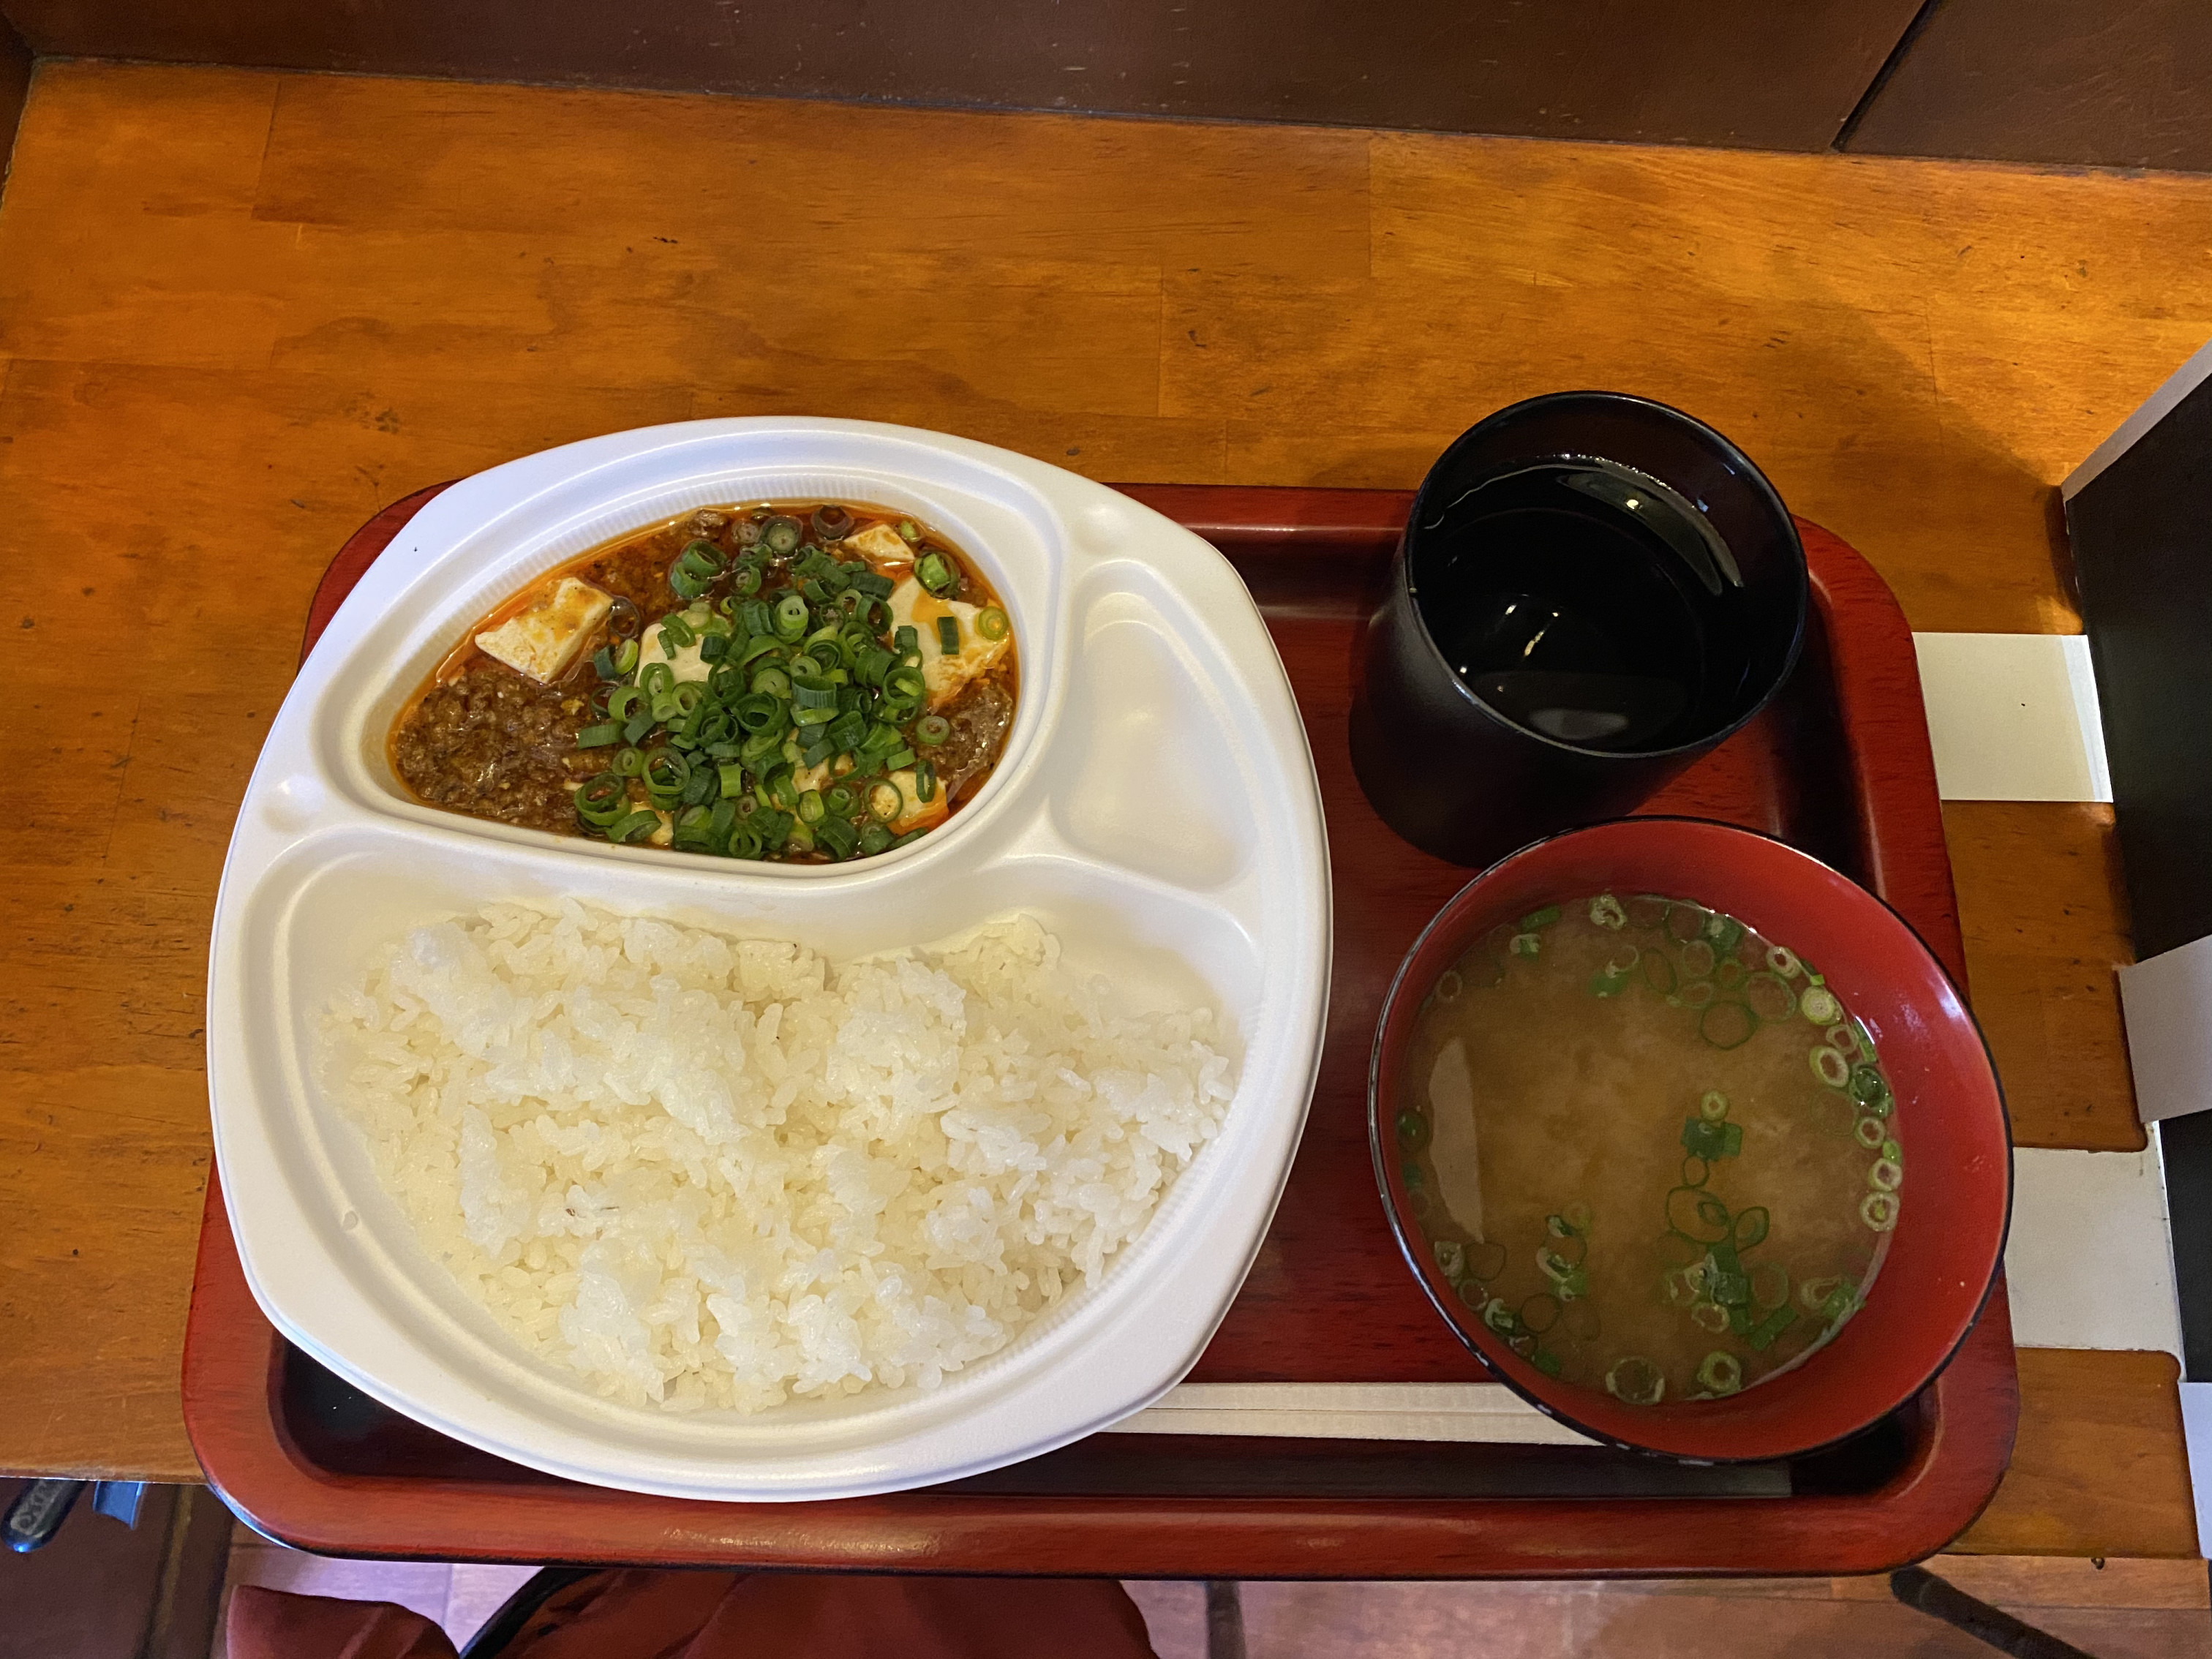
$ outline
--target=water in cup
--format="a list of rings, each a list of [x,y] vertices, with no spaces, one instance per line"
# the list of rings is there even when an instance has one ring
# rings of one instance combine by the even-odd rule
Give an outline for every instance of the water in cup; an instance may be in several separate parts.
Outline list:
[[[1523,728],[1582,748],[1651,752],[1696,739],[1715,724],[1713,711],[1736,698],[1750,670],[1740,623],[1745,584],[1735,556],[1698,506],[1644,472],[1604,459],[1563,456],[1513,466],[1481,480],[1430,513],[1408,578],[1426,629],[1454,671],[1490,707]]]

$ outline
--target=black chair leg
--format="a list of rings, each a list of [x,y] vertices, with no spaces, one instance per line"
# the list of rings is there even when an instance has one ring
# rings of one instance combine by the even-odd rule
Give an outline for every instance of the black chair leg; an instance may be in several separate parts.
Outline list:
[[[489,1659],[505,1650],[532,1617],[555,1594],[600,1569],[576,1567],[544,1567],[520,1586],[460,1650],[460,1659]]]
[[[1239,1585],[1235,1581],[1208,1581],[1205,1583],[1208,1659],[1248,1659]]]
[[[1906,1567],[1892,1574],[1889,1584],[1897,1601],[1939,1620],[2017,1659],[2094,1659],[2091,1656],[1969,1595],[1919,1567]]]

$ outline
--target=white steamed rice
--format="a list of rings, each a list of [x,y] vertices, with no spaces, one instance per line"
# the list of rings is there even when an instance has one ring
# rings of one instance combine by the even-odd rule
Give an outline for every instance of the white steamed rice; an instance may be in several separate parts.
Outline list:
[[[953,947],[830,965],[805,948],[611,914],[570,902],[553,912],[502,904],[397,939],[325,1018],[334,1090],[367,1137],[379,1173],[433,1255],[527,1345],[611,1397],[677,1408],[763,1408],[791,1398],[939,1382],[944,1375],[1002,1348],[1038,1316],[1104,1269],[1220,1124],[1236,1082],[1209,1009],[1137,1015],[1060,964],[1058,944],[1030,916],[987,927]]]

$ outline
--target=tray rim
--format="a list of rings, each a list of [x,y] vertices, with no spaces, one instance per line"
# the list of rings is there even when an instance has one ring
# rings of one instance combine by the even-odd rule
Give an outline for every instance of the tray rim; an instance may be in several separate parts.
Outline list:
[[[1972,1522],[2002,1479],[2018,1418],[2017,1382],[2002,1276],[1954,1362],[1921,1396],[1917,1444],[1904,1469],[1874,1492],[1777,1498],[1447,1498],[1055,1497],[934,1491],[805,1504],[706,1504],[577,1486],[335,1474],[315,1467],[286,1435],[277,1409],[283,1349],[247,1294],[212,1176],[185,1342],[185,1425],[212,1486],[258,1530],[300,1547],[337,1553],[540,1562],[549,1559],[957,1572],[1077,1572],[1133,1577],[1540,1577],[1869,1572],[1932,1554]],[[1894,727],[1880,763],[1855,741],[1849,758],[1860,867],[1964,984],[1963,952],[1908,627],[1889,588],[1855,549],[1802,519],[1838,711],[1846,732],[1869,722]],[[1396,539],[1411,492],[1194,485],[1119,486],[1229,552],[1297,554],[1353,541],[1381,553]],[[436,486],[395,501],[354,535],[333,561],[309,611],[310,638],[344,590]],[[379,1492],[406,1493],[408,1535],[362,1526]]]

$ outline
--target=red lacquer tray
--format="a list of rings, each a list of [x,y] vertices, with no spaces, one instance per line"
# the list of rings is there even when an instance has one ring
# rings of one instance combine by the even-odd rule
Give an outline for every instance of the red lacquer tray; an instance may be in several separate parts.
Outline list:
[[[444,1438],[364,1397],[276,1337],[245,1285],[218,1189],[211,1181],[185,1352],[185,1419],[209,1480],[254,1526],[284,1542],[328,1553],[538,1562],[639,1562],[1197,1578],[1869,1572],[1927,1556],[1960,1533],[1989,1499],[2006,1467],[2018,1413],[2014,1356],[2002,1285],[1951,1367],[1915,1401],[1857,1442],[1785,1465],[1698,1470],[1596,1448],[1101,1434],[1043,1457],[954,1485],[882,1498],[800,1504],[710,1504],[605,1491],[537,1474]],[[1128,491],[1218,544],[1244,575],[1281,649],[1311,736],[1328,820],[1337,908],[1328,1039],[1308,1128],[1278,1216],[1243,1291],[1191,1378],[1201,1382],[1468,1382],[1485,1375],[1424,1300],[1398,1255],[1375,1188],[1364,1134],[1364,1066],[1387,981],[1419,929],[1470,873],[1416,853],[1381,825],[1352,780],[1343,735],[1356,631],[1410,505],[1404,493],[1174,486]],[[1769,712],[1650,803],[1649,809],[1728,819],[1781,836],[1855,876],[1890,901],[1964,983],[1963,957],[1912,643],[1893,596],[1856,551],[1818,526],[1802,525],[1816,600],[1802,664]],[[346,544],[315,596],[309,645],[362,573],[434,489],[387,507]]]

